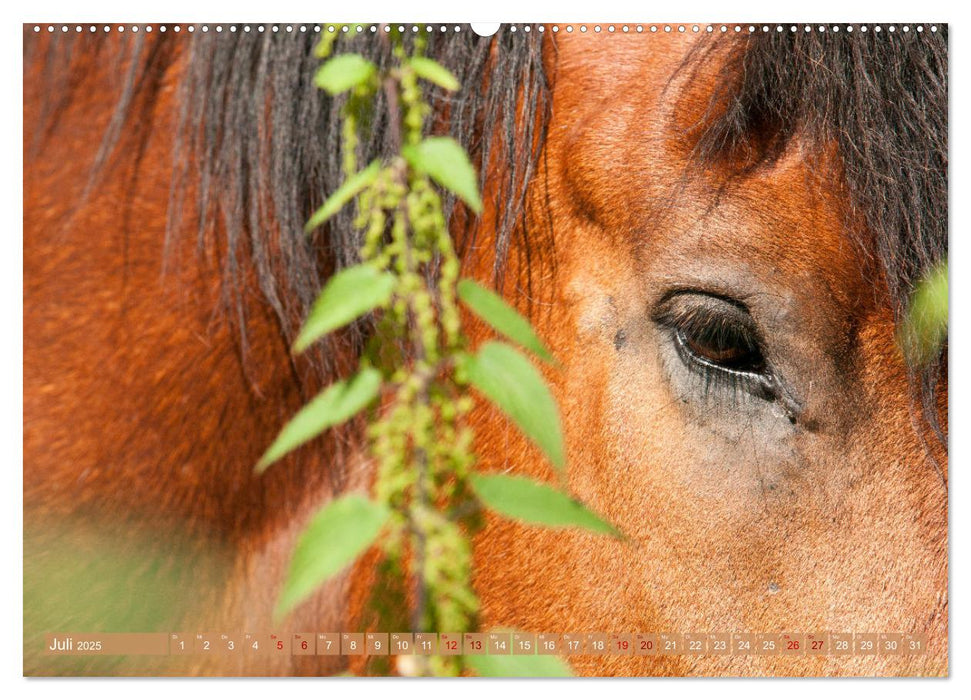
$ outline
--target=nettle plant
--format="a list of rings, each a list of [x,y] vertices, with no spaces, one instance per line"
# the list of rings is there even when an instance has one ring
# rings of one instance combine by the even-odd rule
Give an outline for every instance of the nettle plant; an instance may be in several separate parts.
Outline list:
[[[551,527],[577,527],[619,538],[619,532],[572,497],[566,489],[565,452],[556,403],[543,377],[523,351],[546,363],[553,359],[526,319],[493,292],[469,279],[460,279],[460,262],[453,245],[438,187],[450,191],[475,215],[482,209],[476,172],[463,148],[452,138],[425,136],[425,123],[431,109],[423,98],[423,81],[454,92],[460,85],[447,69],[423,55],[425,35],[415,37],[409,51],[396,27],[368,40],[390,41],[394,62],[384,71],[359,54],[347,53],[328,58],[341,27],[326,32],[315,53],[325,61],[315,74],[316,85],[333,96],[343,95],[343,182],[305,225],[310,235],[346,206],[356,206],[355,226],[364,232],[359,264],[334,273],[320,293],[293,347],[301,353],[324,336],[366,315],[374,314],[375,331],[360,359],[357,372],[325,389],[294,416],[256,466],[260,472],[299,446],[366,410],[369,417],[367,437],[375,473],[371,496],[351,492],[328,503],[313,518],[298,540],[275,613],[282,617],[374,545],[380,550],[372,623],[383,632],[411,611],[407,625],[414,631],[462,633],[476,628],[478,600],[472,586],[472,536],[480,524],[483,505],[501,515]],[[474,473],[473,431],[466,418],[473,405],[470,388],[495,405],[548,457],[558,476],[557,488],[516,475]],[[481,675],[557,675],[569,672],[564,662],[549,656],[413,657],[409,673],[454,675],[467,665]],[[365,114],[383,90],[395,154],[360,167],[356,156]],[[459,301],[505,339],[486,342],[473,351],[463,333]]]

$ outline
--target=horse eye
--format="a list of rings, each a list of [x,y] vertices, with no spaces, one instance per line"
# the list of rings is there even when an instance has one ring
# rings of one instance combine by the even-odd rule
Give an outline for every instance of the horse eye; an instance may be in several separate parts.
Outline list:
[[[653,320],[667,330],[681,361],[687,369],[703,378],[706,393],[717,387],[724,387],[733,392],[741,390],[763,399],[775,400],[775,382],[756,323],[746,306],[741,302],[728,297],[695,290],[680,290],[672,293],[660,302],[652,314]]]
[[[757,341],[747,329],[725,320],[714,320],[699,327],[690,324],[677,330],[676,338],[683,351],[692,359],[710,367],[734,372],[750,374],[761,374],[765,369],[765,361]]]

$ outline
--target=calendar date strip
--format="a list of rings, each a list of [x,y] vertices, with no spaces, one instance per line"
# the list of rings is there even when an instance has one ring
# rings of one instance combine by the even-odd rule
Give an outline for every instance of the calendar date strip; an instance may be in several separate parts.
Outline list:
[[[721,655],[836,656],[887,656],[925,654],[927,649],[927,636],[922,634],[888,633],[567,633],[562,634],[511,632],[467,633],[317,633],[234,634],[230,633],[114,633],[46,634],[45,654],[53,656],[122,655],[180,656],[185,655],[385,656],[412,655],[540,655],[713,656]]]

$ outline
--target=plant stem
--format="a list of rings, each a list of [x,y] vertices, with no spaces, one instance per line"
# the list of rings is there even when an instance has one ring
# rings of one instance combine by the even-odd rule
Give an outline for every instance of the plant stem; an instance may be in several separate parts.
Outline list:
[[[414,604],[411,623],[414,632],[422,632],[427,604],[427,593],[423,573],[426,554],[426,536],[420,520],[429,500],[426,487],[427,473],[427,454],[423,448],[416,448],[413,455],[416,480],[408,515],[409,525],[413,535],[412,568]],[[393,75],[387,75],[381,83],[386,96],[392,152],[400,152],[402,140],[400,99],[397,81]],[[421,368],[427,362],[420,330],[416,324],[417,314],[413,297],[409,301],[409,318],[407,322],[414,337],[414,363]],[[402,217],[406,233],[403,237],[401,254],[404,259],[405,270],[410,274],[419,274],[407,233],[408,227],[408,217],[407,208],[402,200],[395,215]],[[428,403],[428,383],[431,379],[425,379],[415,399],[417,405],[422,406]],[[396,176],[402,186],[406,185],[406,170],[402,168],[397,171]]]

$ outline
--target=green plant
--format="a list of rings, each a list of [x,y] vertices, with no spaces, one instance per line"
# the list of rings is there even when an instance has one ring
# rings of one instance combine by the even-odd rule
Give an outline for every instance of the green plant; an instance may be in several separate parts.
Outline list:
[[[477,527],[480,504],[511,517],[551,527],[578,527],[617,537],[620,533],[565,492],[565,450],[555,401],[540,372],[518,347],[549,363],[553,359],[526,319],[493,292],[468,279],[459,280],[460,266],[437,187],[452,191],[473,214],[482,212],[477,174],[462,146],[449,137],[425,136],[425,122],[430,110],[421,93],[423,80],[447,90],[458,90],[458,82],[447,69],[423,55],[425,37],[418,34],[408,51],[403,37],[394,29],[374,40],[390,41],[395,65],[383,71],[359,54],[347,53],[327,59],[316,74],[316,85],[343,100],[343,165],[345,181],[307,222],[311,233],[347,205],[356,205],[355,225],[365,233],[359,264],[336,273],[324,287],[293,347],[301,353],[325,335],[366,314],[374,314],[376,329],[355,374],[325,389],[289,422],[258,464],[260,472],[295,448],[370,407],[368,438],[375,474],[372,497],[350,493],[331,502],[315,516],[299,540],[276,612],[284,615],[373,544],[381,549],[380,575],[388,579],[383,589],[404,591],[403,578],[411,584],[412,630],[462,632],[474,629],[479,602],[471,585],[472,564],[471,535]],[[466,419],[473,404],[470,386],[504,412],[549,459],[559,476],[559,488],[512,476],[474,474],[473,431]],[[395,155],[358,168],[357,155],[362,119],[380,91],[385,95]],[[462,331],[459,301],[509,341],[488,341],[472,352]],[[435,657],[420,672],[455,674],[462,670],[461,657]],[[501,659],[476,667],[487,673],[519,673],[531,666],[521,658],[505,671]],[[543,675],[567,670],[561,662],[537,656],[534,672]],[[330,31],[317,48],[318,57],[327,58],[339,31]],[[395,613],[375,604],[380,625]],[[397,604],[406,606],[403,591]]]
[[[948,265],[946,261],[929,270],[919,282],[910,297],[906,316],[904,317],[899,334],[899,343],[909,364],[916,367],[922,366],[936,357],[947,338],[948,326]]]

